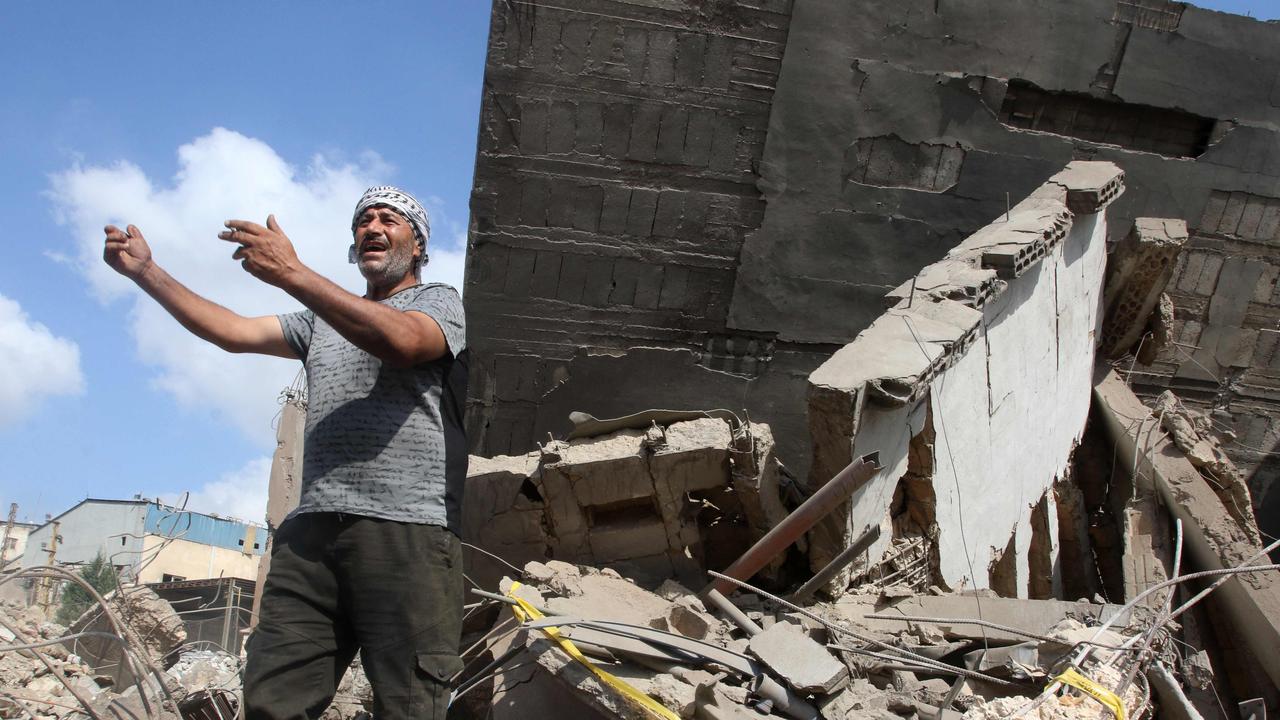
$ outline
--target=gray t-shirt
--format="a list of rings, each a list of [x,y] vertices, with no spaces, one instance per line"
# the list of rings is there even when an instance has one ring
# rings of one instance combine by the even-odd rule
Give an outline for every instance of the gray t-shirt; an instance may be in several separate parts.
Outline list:
[[[422,312],[437,321],[449,347],[445,357],[404,370],[390,367],[352,344],[310,310],[278,316],[287,342],[304,360],[308,389],[301,502],[289,516],[309,512],[339,512],[397,521],[441,525],[459,533],[462,488],[466,472],[466,444],[462,413],[466,394],[467,361],[464,311],[458,292],[446,284],[432,284],[410,287],[380,302],[400,310]]]

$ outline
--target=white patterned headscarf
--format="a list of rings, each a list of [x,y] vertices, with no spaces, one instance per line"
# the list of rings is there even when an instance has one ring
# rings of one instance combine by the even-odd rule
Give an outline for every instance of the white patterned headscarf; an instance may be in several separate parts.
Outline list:
[[[356,206],[352,220],[352,228],[353,235],[362,214],[369,208],[375,206],[385,206],[392,209],[409,221],[414,230],[420,249],[419,268],[428,262],[427,250],[430,233],[430,220],[426,210],[411,194],[392,186],[374,186],[365,191]]]

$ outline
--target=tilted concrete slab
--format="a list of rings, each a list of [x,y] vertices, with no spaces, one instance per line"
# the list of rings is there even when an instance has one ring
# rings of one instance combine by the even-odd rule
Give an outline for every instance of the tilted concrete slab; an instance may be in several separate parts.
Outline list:
[[[1020,634],[959,622],[976,619],[1042,634],[1068,617],[1091,623],[1105,622],[1117,616],[1122,608],[1118,605],[1052,600],[1034,600],[964,595],[937,596],[923,595],[893,600],[883,599],[877,596],[848,594],[829,606],[834,613],[861,627],[881,633],[894,634],[909,630],[913,622],[870,618],[865,615],[894,615],[939,618],[937,622],[929,621],[949,638],[986,641],[1002,644],[1020,643],[1029,639]],[[1122,627],[1129,619],[1131,614],[1125,613],[1116,622]]]
[[[1157,490],[1171,514],[1182,520],[1185,542],[1192,567],[1205,570],[1239,566],[1260,552],[1261,548],[1254,543],[1193,465],[1158,426],[1159,421],[1113,370],[1102,370],[1097,379],[1094,390],[1095,404],[1116,446],[1117,462],[1123,467],[1136,467],[1139,481],[1146,480]],[[1242,575],[1228,581],[1215,593],[1232,624],[1272,681],[1280,687],[1280,570]],[[1263,555],[1256,563],[1263,564],[1269,561]]]

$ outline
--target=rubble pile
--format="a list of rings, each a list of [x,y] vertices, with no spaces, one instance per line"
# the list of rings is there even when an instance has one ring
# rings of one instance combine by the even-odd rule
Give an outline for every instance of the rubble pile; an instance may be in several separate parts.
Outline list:
[[[1004,718],[1025,707],[1028,718],[1096,718],[1113,702],[1122,703],[1127,718],[1153,711],[1152,674],[1169,681],[1158,700],[1187,703],[1178,683],[1202,670],[1197,661],[1185,666],[1153,612],[1143,608],[1081,602],[1019,600],[980,594],[850,593],[833,602],[797,606],[766,593],[740,592],[732,599],[757,628],[740,628],[709,610],[696,593],[670,580],[648,590],[614,571],[556,561],[526,563],[521,579],[503,578],[500,594],[484,595],[511,607],[463,659],[469,666],[454,695],[483,695],[464,704],[493,718],[542,717],[554,712],[601,718],[883,718]],[[1149,659],[1134,663],[1125,645],[1143,647]],[[1073,686],[1062,694],[1040,692],[1063,681]]]
[[[87,718],[86,707],[103,717],[130,716],[147,717],[137,696],[138,686],[118,686],[113,677],[67,649],[73,646],[73,640],[57,641],[73,634],[68,628],[46,620],[40,609],[13,602],[0,603],[0,641],[5,647],[39,645],[29,649],[0,651],[0,718]]]
[[[694,412],[654,410],[611,421],[579,416],[579,426],[568,440],[552,440],[536,452],[518,456],[470,457],[461,529],[465,539],[514,564],[549,558],[600,566],[617,565],[636,575],[652,579],[696,577],[706,567],[722,566],[733,558],[733,548],[759,538],[788,513],[780,498],[781,468],[774,456],[774,443],[768,425],[747,422],[725,411]],[[486,556],[468,556],[468,575],[485,587],[492,587],[507,568]]]
[[[48,621],[39,608],[12,601],[0,601],[0,718],[160,720],[237,717],[242,701],[242,658],[204,642],[186,642],[186,629],[170,605],[147,587],[130,585],[106,597],[108,605],[125,626],[127,639],[121,642],[101,608],[92,609],[69,628]],[[324,720],[354,720],[371,718],[372,690],[357,656],[341,683],[332,705],[322,716]],[[125,669],[118,649],[126,645],[134,650],[145,647],[145,656],[155,668],[164,668],[159,677],[147,673],[140,679]],[[35,644],[40,647],[25,649],[14,648]]]
[[[172,661],[171,655],[187,642],[187,631],[181,619],[167,601],[159,597],[154,590],[144,585],[126,585],[106,595],[105,599],[112,612],[132,636],[128,639],[142,648],[149,662],[165,665]],[[93,666],[106,668],[117,684],[123,686],[135,682],[135,676],[128,665],[120,662],[120,642],[113,637],[113,622],[99,607],[93,607],[72,624],[70,633],[100,633],[100,635],[77,638],[71,649]]]
[[[472,634],[456,694],[475,717],[511,717],[571,712],[590,717],[988,718],[1234,717],[1222,709],[1252,700],[1280,706],[1280,573],[1264,559],[1280,542],[1263,547],[1246,484],[1214,441],[1213,418],[1191,413],[1171,394],[1147,408],[1106,364],[1134,350],[1156,309],[1186,228],[1166,218],[1140,218],[1108,280],[1107,208],[1124,191],[1124,173],[1111,162],[1076,161],[887,296],[887,311],[810,373],[806,401],[812,452],[807,479],[787,485],[771,450],[752,465],[741,437],[772,438],[767,426],[704,413],[681,417],[660,409],[587,425],[529,455],[474,461],[468,491],[486,499],[470,510],[478,546],[524,569],[502,580],[480,574],[481,598],[512,607],[498,623]],[[1097,354],[1100,332],[1110,345]]]

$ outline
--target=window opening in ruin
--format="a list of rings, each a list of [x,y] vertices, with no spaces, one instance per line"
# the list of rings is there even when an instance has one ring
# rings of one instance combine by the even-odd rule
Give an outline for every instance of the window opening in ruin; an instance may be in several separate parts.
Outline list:
[[[1097,143],[1109,144],[1132,150],[1155,153],[1171,157],[1198,157],[1208,147],[1216,120],[1183,111],[1100,99],[1085,94],[1044,90],[1029,82],[1011,78],[999,115],[1000,122],[1010,127],[1045,132]]]
[[[661,516],[653,497],[647,496],[598,505],[585,507],[589,525],[593,527],[637,524],[656,518],[660,520]]]

